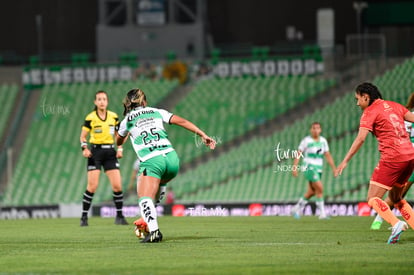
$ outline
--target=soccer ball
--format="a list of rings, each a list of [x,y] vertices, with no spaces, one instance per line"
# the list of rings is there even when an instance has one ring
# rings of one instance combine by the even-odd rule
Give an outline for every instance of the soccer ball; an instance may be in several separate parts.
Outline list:
[[[140,228],[135,227],[135,234],[139,239],[143,239],[147,236],[148,232],[138,229]]]
[[[134,221],[135,227],[134,232],[136,236],[137,237],[141,239],[145,238],[149,233],[148,225],[147,224],[143,219],[144,218],[137,219],[139,220]]]

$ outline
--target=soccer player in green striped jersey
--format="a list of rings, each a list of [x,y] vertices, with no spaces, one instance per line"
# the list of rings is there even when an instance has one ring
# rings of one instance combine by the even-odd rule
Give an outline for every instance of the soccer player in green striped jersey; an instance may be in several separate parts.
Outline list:
[[[216,141],[212,138],[207,136],[204,132],[191,122],[179,116],[162,109],[148,107],[145,93],[139,89],[133,89],[128,92],[124,102],[124,113],[125,117],[120,124],[117,134],[117,142],[118,146],[123,144],[129,136],[134,149],[140,161],[139,175],[137,185],[137,192],[141,215],[148,227],[149,234],[140,242],[158,242],[162,241],[162,235],[158,226],[157,215],[154,202],[165,194],[166,184],[177,175],[179,168],[179,159],[169,139],[166,131],[164,127],[164,123],[174,124],[182,127],[200,136],[203,143],[211,149],[215,149]]]
[[[319,210],[319,219],[326,219],[327,217],[324,206],[323,187],[321,180],[323,165],[323,160],[325,157],[333,172],[335,169],[335,164],[329,150],[328,142],[324,137],[320,135],[322,131],[321,124],[318,122],[312,122],[310,129],[310,136],[307,136],[301,141],[298,149],[299,153],[295,159],[294,157],[293,168],[303,167],[304,176],[308,182],[308,187],[306,193],[303,195],[292,209],[291,214],[296,218],[300,218],[303,210],[311,197],[316,196],[316,205]],[[291,174],[295,177],[298,177],[298,169],[293,169]],[[299,162],[302,157],[302,165],[298,166]]]

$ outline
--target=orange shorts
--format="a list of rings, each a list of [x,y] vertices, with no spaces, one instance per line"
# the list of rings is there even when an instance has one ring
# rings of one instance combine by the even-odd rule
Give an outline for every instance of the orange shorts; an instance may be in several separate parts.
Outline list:
[[[409,161],[399,162],[386,162],[380,160],[373,173],[370,180],[370,184],[373,184],[384,188],[390,190],[395,184],[402,186],[406,183],[413,172],[414,166],[414,159]]]

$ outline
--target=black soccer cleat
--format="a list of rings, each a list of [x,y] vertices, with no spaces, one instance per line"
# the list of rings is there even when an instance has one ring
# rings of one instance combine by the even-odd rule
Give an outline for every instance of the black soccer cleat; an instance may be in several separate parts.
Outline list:
[[[128,225],[128,223],[125,218],[124,216],[118,217],[118,215],[115,219],[115,222],[113,222],[117,225]]]
[[[150,232],[142,241],[141,239],[141,243],[150,243],[161,242],[163,237],[162,233],[161,233],[158,228],[157,230]]]
[[[80,226],[83,227],[88,226],[88,217],[83,217],[85,216],[81,217],[80,222]]]

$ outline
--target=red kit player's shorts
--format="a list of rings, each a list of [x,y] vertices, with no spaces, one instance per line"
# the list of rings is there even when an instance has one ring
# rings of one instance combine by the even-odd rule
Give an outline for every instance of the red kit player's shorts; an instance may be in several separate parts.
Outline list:
[[[402,185],[406,183],[413,172],[414,166],[414,159],[409,161],[397,162],[387,162],[380,160],[373,173],[371,178],[370,183],[384,188],[390,190],[393,185],[397,184]]]

